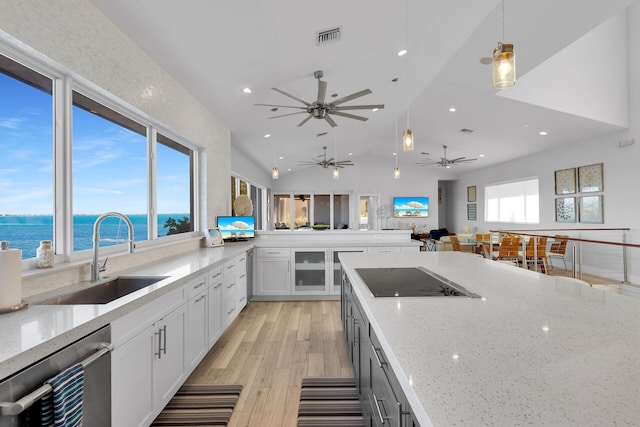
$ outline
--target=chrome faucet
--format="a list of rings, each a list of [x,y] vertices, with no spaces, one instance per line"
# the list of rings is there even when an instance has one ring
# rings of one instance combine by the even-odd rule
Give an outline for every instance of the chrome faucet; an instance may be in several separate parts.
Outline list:
[[[93,234],[93,261],[91,271],[91,281],[96,282],[100,280],[100,272],[106,270],[106,261],[101,267],[99,264],[99,250],[100,236],[99,232],[100,226],[103,220],[109,217],[116,217],[122,219],[127,224],[128,232],[128,253],[133,253],[134,247],[134,229],[130,220],[123,214],[116,212],[108,212],[99,216],[94,223]]]

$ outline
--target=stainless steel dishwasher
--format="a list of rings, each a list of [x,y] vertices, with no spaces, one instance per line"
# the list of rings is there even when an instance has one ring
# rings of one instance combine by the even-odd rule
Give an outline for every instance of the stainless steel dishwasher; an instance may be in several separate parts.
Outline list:
[[[42,425],[37,422],[27,420],[27,415],[35,408],[34,404],[50,391],[52,387],[44,382],[79,362],[84,366],[83,413],[83,426],[90,427],[94,426],[107,427],[111,425],[111,357],[110,326],[107,325],[38,362],[0,383],[0,427]]]

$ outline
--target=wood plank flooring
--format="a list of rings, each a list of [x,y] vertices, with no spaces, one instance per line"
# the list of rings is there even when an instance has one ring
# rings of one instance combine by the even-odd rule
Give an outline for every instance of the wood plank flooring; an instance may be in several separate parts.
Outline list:
[[[353,371],[347,353],[340,317],[340,301],[281,301],[275,302],[250,302],[226,331],[188,379],[186,384],[242,384],[243,389],[235,409],[229,426],[295,426],[302,379],[306,377],[353,377]]]

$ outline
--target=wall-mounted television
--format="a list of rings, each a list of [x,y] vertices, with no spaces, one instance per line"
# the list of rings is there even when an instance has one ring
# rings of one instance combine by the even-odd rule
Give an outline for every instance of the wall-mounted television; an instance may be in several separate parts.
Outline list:
[[[224,240],[242,240],[255,237],[255,220],[253,216],[217,216],[217,226]]]
[[[429,216],[429,197],[394,197],[393,208],[393,214],[395,218],[424,218]]]

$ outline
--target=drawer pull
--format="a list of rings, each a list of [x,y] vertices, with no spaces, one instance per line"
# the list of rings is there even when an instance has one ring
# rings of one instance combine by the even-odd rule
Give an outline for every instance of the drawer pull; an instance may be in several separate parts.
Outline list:
[[[382,362],[378,355],[378,351],[380,350],[376,349],[372,344],[371,347],[373,351],[377,362],[380,368],[384,367],[382,366],[388,364],[386,362]]]
[[[214,278],[219,277],[222,273],[220,272],[218,272],[211,277]]]
[[[213,289],[219,289],[222,285],[222,283],[217,283],[219,284],[215,285]]]
[[[194,290],[199,288],[205,285],[205,282],[202,282],[194,286],[193,287]]]
[[[236,283],[233,283],[227,286],[227,289],[231,289],[235,284]]]
[[[246,275],[245,274],[241,274],[243,275],[239,276],[240,279],[244,278]]]
[[[201,295],[201,296],[197,298],[194,302],[196,303],[204,299],[205,299],[205,295]]]
[[[227,312],[227,315],[230,315],[235,309],[236,308],[232,308],[231,310]]]
[[[385,400],[383,399],[378,399],[375,394],[376,393],[373,393],[374,405],[375,403],[376,410],[378,414],[379,419],[381,424],[385,424],[385,419],[389,417],[383,417],[382,412],[379,403],[379,401]]]

